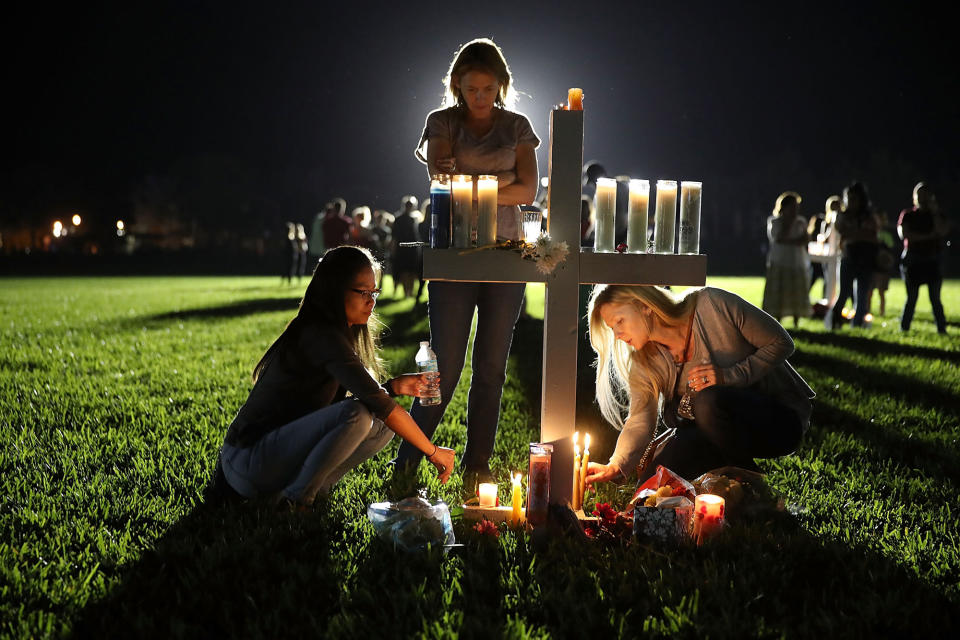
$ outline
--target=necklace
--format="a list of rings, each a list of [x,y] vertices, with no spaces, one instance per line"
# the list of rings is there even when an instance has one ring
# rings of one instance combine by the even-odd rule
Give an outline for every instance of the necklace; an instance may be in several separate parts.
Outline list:
[[[674,356],[674,362],[678,365],[682,364],[688,361],[690,356],[689,352],[691,344],[692,330],[692,326],[695,314],[695,310],[691,312],[687,328],[686,337],[683,350],[679,356]]]

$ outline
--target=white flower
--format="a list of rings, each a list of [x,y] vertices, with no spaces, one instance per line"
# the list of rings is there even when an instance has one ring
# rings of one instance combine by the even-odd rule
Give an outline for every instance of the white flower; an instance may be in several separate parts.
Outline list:
[[[569,253],[569,249],[568,245],[565,241],[557,242],[553,241],[548,234],[542,233],[535,242],[533,251],[537,269],[540,273],[549,274],[553,272],[555,268],[565,260]]]

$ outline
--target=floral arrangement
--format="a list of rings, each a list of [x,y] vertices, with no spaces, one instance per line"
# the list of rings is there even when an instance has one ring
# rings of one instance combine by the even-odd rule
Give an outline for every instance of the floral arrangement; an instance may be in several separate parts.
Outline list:
[[[569,253],[569,247],[566,241],[555,241],[546,233],[541,233],[535,242],[529,243],[519,240],[509,240],[462,251],[461,255],[489,249],[495,249],[508,250],[520,253],[522,258],[535,261],[537,271],[544,274],[552,274],[556,267],[565,261]]]
[[[626,515],[613,508],[610,503],[596,503],[592,514],[599,518],[596,525],[588,525],[584,528],[586,535],[590,538],[609,542],[629,540],[632,533],[632,520]]]
[[[499,529],[496,524],[484,518],[476,523],[473,528],[480,536],[498,538],[500,534]]]

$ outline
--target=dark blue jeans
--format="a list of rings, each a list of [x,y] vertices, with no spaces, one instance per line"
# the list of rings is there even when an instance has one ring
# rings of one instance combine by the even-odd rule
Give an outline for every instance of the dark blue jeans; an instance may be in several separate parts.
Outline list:
[[[873,261],[855,260],[844,257],[840,263],[840,283],[839,294],[836,302],[825,318],[825,323],[828,329],[838,328],[843,322],[841,315],[844,305],[848,299],[854,298],[856,308],[855,315],[852,322],[852,326],[857,327],[863,326],[865,322],[865,316],[869,313],[870,297],[874,267]]]
[[[900,322],[902,331],[909,330],[912,320],[921,285],[927,285],[929,297],[938,332],[946,333],[946,320],[940,294],[942,283],[942,275],[939,262],[935,260],[914,260],[901,265],[901,274],[905,284],[907,296]]]
[[[513,332],[524,297],[525,284],[474,283],[430,281],[429,286],[429,309],[431,345],[437,356],[442,402],[434,406],[423,406],[415,400],[410,414],[426,435],[432,437],[458,384],[462,371],[475,308],[477,312],[477,323],[472,356],[472,372],[467,411],[467,442],[461,465],[468,470],[486,470],[493,451],[499,417],[500,402]],[[405,441],[400,447],[396,462],[404,466],[418,463],[422,455],[420,451]]]
[[[641,483],[654,474],[658,465],[662,465],[689,480],[713,469],[725,466],[736,466],[749,469],[756,468],[752,459],[776,457],[792,453],[800,442],[803,432],[803,424],[796,412],[777,399],[755,389],[723,386],[714,386],[697,393],[694,400],[694,421],[681,421],[675,435],[648,467],[643,477],[639,479]]]

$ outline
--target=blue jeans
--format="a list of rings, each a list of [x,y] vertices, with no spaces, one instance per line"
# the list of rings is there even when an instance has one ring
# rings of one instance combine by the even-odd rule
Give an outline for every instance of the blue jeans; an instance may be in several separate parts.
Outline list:
[[[506,371],[506,365],[514,329],[524,297],[525,284],[512,284],[430,281],[429,286],[429,309],[431,345],[437,355],[442,403],[432,406],[423,406],[415,400],[410,414],[426,435],[432,437],[458,384],[462,372],[475,307],[477,311],[477,323],[472,356],[472,376],[467,407],[467,442],[461,465],[468,470],[486,470],[493,451],[499,417],[500,402]],[[423,453],[405,441],[399,448],[397,463],[404,466],[418,464]]]
[[[825,324],[828,329],[838,328],[843,322],[841,315],[843,307],[847,300],[855,297],[856,312],[852,322],[853,327],[862,327],[865,323],[865,316],[869,313],[870,297],[874,267],[873,261],[852,260],[845,257],[840,261],[840,282],[839,295],[836,302],[825,318]]]
[[[800,442],[804,428],[801,419],[794,410],[770,395],[750,388],[715,386],[702,390],[694,396],[694,421],[681,420],[675,435],[648,467],[643,477],[639,479],[641,483],[654,474],[658,465],[662,465],[690,481],[709,470],[725,466],[736,466],[749,469],[756,468],[752,459],[782,456],[793,452]]]
[[[225,477],[232,488],[244,497],[255,498],[281,495],[292,501],[309,504],[319,492],[326,493],[348,471],[374,455],[390,441],[394,433],[380,420],[374,417],[363,404],[355,400],[346,400],[308,414],[268,433],[253,445],[245,448],[224,444],[221,449],[221,460]]]

